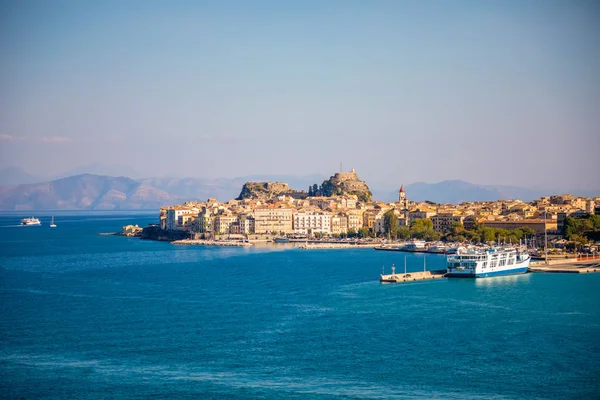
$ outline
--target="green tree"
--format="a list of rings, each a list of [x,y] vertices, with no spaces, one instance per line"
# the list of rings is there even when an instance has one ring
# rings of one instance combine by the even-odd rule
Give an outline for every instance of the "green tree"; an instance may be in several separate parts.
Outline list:
[[[397,237],[405,240],[410,238],[411,237],[411,233],[409,228],[404,226],[402,226],[398,228],[397,233]]]
[[[481,234],[480,234],[482,241],[488,243],[488,242],[492,242],[496,240],[496,233],[494,228],[487,227],[483,227],[481,230]]]
[[[394,239],[397,237],[398,225],[398,218],[396,214],[395,214],[393,210],[388,210],[384,215],[384,234]]]
[[[369,237],[369,229],[364,227],[360,227],[358,231],[358,237],[361,238],[365,238]]]
[[[349,238],[354,238],[358,235],[357,231],[353,228],[349,228],[351,229],[348,229],[348,233],[347,234]]]

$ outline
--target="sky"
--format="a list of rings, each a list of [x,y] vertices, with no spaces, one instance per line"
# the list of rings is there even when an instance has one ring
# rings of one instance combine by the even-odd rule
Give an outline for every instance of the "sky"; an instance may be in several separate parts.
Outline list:
[[[361,179],[375,185],[463,179],[472,183],[570,189],[600,187],[600,3],[593,1],[400,1],[141,1],[25,1],[0,2],[0,168],[16,165],[37,176],[50,176],[95,163],[137,171],[142,176],[234,177],[255,174],[331,175],[340,169],[354,168]]]

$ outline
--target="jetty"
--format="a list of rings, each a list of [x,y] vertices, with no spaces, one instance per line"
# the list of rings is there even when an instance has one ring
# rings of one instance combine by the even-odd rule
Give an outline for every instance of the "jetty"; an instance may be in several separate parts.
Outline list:
[[[407,272],[407,261],[405,256],[404,261],[404,273],[396,273],[395,267],[392,263],[392,273],[387,275],[382,272],[380,276],[380,283],[400,283],[418,281],[437,279],[445,278],[448,270],[432,270],[430,271],[426,269],[426,257],[424,260],[423,271]]]
[[[380,283],[400,283],[418,281],[437,279],[445,278],[447,270],[436,270],[434,271],[424,271],[404,273],[395,273],[393,270],[392,274],[387,275],[383,274],[380,275]]]

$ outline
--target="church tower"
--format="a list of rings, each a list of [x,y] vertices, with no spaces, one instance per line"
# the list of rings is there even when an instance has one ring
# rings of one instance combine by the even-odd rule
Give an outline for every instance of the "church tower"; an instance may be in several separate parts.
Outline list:
[[[402,184],[399,193],[399,202],[405,202],[406,198],[406,197],[403,185]]]

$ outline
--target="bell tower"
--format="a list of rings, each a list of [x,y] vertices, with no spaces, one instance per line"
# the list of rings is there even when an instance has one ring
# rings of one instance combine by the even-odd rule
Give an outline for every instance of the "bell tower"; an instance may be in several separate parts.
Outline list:
[[[406,197],[403,185],[402,184],[399,193],[399,202],[405,202],[406,198]]]

